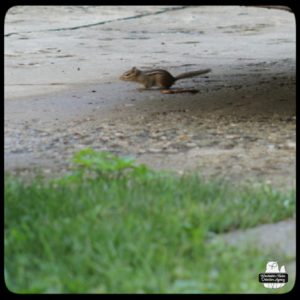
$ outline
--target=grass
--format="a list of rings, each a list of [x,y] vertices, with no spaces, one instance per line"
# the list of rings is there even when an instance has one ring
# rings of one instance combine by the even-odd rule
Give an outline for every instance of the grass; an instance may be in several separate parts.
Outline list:
[[[38,177],[27,184],[23,180],[6,174],[5,183],[5,280],[8,288],[15,293],[220,293],[267,292],[258,281],[258,273],[264,271],[266,263],[269,259],[263,252],[253,246],[245,245],[238,249],[219,242],[208,243],[209,238],[215,233],[220,233],[235,229],[251,227],[261,223],[269,223],[292,217],[295,212],[295,191],[281,193],[264,184],[258,188],[244,187],[238,190],[220,182],[205,182],[195,175],[177,176],[167,173],[159,173],[137,164],[131,159],[116,157],[108,153],[98,153],[88,148],[74,155],[74,169],[71,174],[52,180],[47,180]]]

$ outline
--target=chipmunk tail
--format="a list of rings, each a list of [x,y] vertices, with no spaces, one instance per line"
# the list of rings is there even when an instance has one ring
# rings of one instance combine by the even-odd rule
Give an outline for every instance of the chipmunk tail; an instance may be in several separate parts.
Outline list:
[[[190,72],[182,73],[176,76],[175,75],[175,80],[177,80],[187,78],[193,77],[204,74],[211,72],[211,69],[204,69],[202,70],[192,71]]]

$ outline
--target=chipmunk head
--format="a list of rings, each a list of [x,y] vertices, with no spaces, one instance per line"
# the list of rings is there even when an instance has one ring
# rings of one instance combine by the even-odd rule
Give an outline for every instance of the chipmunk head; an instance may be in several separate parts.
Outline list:
[[[135,67],[132,67],[132,68],[124,73],[120,76],[120,79],[126,81],[134,81],[136,77],[140,72],[140,70]]]

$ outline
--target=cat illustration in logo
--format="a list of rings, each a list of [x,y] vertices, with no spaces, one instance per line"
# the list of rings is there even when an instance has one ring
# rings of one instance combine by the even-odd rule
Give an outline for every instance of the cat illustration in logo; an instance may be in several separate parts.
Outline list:
[[[280,271],[279,268],[278,263],[274,261],[269,261],[266,266],[266,270],[265,273],[286,273],[285,268],[285,266],[281,266]],[[269,288],[280,288],[284,286],[286,284],[284,283],[264,283],[264,287]]]

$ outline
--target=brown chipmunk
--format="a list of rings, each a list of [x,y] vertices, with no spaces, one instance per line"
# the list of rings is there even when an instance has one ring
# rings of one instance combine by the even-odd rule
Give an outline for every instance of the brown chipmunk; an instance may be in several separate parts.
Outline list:
[[[211,71],[211,69],[206,69],[195,71],[188,72],[180,74],[174,77],[168,71],[161,69],[156,69],[147,71],[142,71],[135,67],[125,72],[119,79],[126,81],[131,81],[139,83],[143,85],[146,90],[154,86],[158,86],[160,88],[164,89],[168,89],[178,80],[192,77],[207,73]]]

